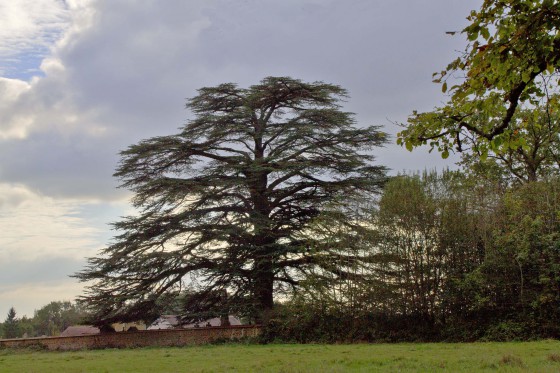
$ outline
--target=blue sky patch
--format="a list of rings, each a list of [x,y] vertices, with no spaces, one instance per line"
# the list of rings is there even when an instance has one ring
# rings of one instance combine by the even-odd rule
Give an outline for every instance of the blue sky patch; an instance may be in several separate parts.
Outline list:
[[[5,78],[18,79],[26,81],[30,81],[35,76],[43,76],[46,74],[39,68],[43,59],[48,52],[48,48],[40,48],[40,49],[11,57],[3,57],[0,63],[0,75]]]

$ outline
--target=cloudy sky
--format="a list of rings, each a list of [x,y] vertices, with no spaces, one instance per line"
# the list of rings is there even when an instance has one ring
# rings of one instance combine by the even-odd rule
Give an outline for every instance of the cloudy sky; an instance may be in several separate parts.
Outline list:
[[[413,110],[429,110],[445,99],[438,86],[430,82],[432,73],[440,70],[466,46],[462,35],[450,36],[444,32],[463,29],[469,11],[478,7],[482,0],[162,0],[0,0],[0,320],[12,305],[20,315],[33,316],[33,311],[53,300],[72,300],[83,288],[68,275],[81,269],[87,258],[109,243],[114,233],[107,224],[130,212],[127,190],[116,189],[118,182],[112,178],[120,150],[144,138],[174,133],[191,115],[184,107],[185,99],[194,96],[197,88],[231,81],[247,87],[267,76],[290,76],[307,81],[323,81],[340,85],[349,90],[351,97],[344,109],[356,113],[358,123],[384,125],[387,132],[395,134],[399,129],[392,122],[404,122]],[[421,149],[411,153],[393,144],[378,152],[378,161],[395,172],[447,166],[453,163]]]

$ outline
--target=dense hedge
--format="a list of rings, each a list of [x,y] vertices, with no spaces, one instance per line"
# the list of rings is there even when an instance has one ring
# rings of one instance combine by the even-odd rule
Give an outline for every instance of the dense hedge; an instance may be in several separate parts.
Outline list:
[[[389,315],[378,313],[353,314],[342,310],[330,309],[313,304],[307,304],[299,302],[290,302],[276,306],[274,313],[265,326],[262,337],[264,342],[328,343],[361,342],[462,342],[485,341],[514,341],[550,338],[560,339],[560,325],[544,324],[532,319],[513,318],[502,320],[481,314],[466,320],[452,319],[445,323],[437,320],[430,320],[419,315]]]
[[[300,342],[386,341],[470,341],[481,340],[504,341],[543,338],[560,338],[560,179],[555,177],[525,184],[505,183],[499,179],[473,177],[457,172],[394,177],[386,186],[369,224],[376,232],[370,237],[362,237],[361,246],[349,254],[365,259],[360,262],[331,263],[340,273],[317,272],[306,279],[308,285],[297,293],[297,297],[277,307],[267,326],[266,338]],[[333,240],[341,248],[345,242]]]

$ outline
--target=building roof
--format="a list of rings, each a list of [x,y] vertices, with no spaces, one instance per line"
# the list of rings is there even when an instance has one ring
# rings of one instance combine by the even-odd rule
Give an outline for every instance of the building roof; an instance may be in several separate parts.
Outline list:
[[[91,335],[100,334],[100,329],[96,327],[88,325],[78,325],[76,326],[70,326],[65,329],[61,334],[60,336],[63,337],[79,336],[84,335]]]

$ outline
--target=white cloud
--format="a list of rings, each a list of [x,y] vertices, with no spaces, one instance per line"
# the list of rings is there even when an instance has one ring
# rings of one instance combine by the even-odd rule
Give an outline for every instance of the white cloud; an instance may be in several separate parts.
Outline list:
[[[0,67],[0,75],[4,75],[14,69],[24,56],[39,58],[47,54],[50,48],[61,36],[68,26],[70,21],[70,16],[65,0],[5,0],[0,2],[0,44],[0,57],[4,60],[11,57],[11,61]]]
[[[64,133],[75,129],[78,116],[85,121],[88,135],[103,133],[104,127],[87,120],[88,109],[78,113],[73,101],[74,96],[68,84],[68,75],[63,62],[57,55],[58,51],[68,48],[79,34],[91,26],[95,13],[92,0],[12,0],[0,2],[0,61],[4,61],[8,65],[0,66],[0,140],[20,140],[28,137],[31,131],[55,131]],[[45,77],[35,76],[28,81],[17,78],[20,72],[26,77],[25,71],[31,69],[36,72],[42,71]],[[15,78],[6,78],[1,75],[15,76]]]
[[[0,140],[11,139],[20,139],[26,137],[29,129],[33,122],[33,114],[29,112],[14,110],[18,105],[23,95],[30,90],[30,84],[21,80],[13,79],[0,78]]]
[[[190,3],[170,2],[171,6],[158,2],[104,1],[73,0],[67,2],[72,21],[62,36],[51,48],[51,54],[42,60],[40,67],[45,76],[32,78],[29,82],[5,78],[0,80],[0,159],[11,159],[0,164],[0,181],[25,184],[50,196],[119,199],[124,193],[114,190],[117,183],[111,176],[118,161],[117,153],[139,139],[163,133],[173,133],[183,120],[184,84],[190,77],[177,72],[186,64],[185,51],[195,47],[200,33],[210,25],[209,18],[201,14],[206,3],[201,1]],[[195,92],[196,82],[188,91]],[[178,4],[181,10],[174,9]]]
[[[21,184],[0,183],[0,285],[0,312],[7,311],[10,306],[15,306],[19,313],[32,316],[33,310],[54,300],[65,300],[72,299],[81,292],[83,285],[68,276],[84,268],[86,257],[94,256],[109,240],[106,211],[111,215],[123,207],[118,204],[113,206],[94,201],[56,199],[39,194]]]
[[[90,225],[91,224],[80,216],[80,212],[88,203],[69,200],[56,200],[52,198],[39,195],[22,185],[15,185],[2,183],[0,187],[0,225],[2,229],[2,235],[0,235],[0,262],[21,261],[34,261],[44,257],[61,257],[78,259],[82,260],[86,256],[93,255],[102,244],[98,241],[100,233],[99,229]]]
[[[73,301],[76,297],[82,293],[84,286],[72,279],[68,279],[54,282],[30,283],[18,286],[0,286],[0,316],[2,320],[7,313],[10,307],[14,307],[18,317],[26,316],[33,317],[35,311],[53,301]]]
[[[25,314],[32,316],[34,310],[55,300],[72,300],[82,292],[83,284],[68,276],[84,269],[87,257],[97,256],[100,248],[104,247],[110,242],[112,233],[107,224],[116,216],[131,212],[129,204],[124,201],[109,203],[94,200],[58,199],[42,195],[21,184],[0,183],[0,312],[7,312],[9,307],[14,306],[20,315]]]

